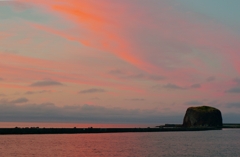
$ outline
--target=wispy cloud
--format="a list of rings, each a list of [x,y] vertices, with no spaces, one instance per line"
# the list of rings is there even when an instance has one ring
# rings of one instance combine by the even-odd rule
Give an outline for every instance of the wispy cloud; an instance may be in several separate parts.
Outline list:
[[[41,91],[28,91],[24,93],[28,95],[36,94],[47,93],[51,92],[51,90],[43,90]]]
[[[238,84],[240,84],[240,78],[236,78],[232,80]]]
[[[99,88],[92,88],[90,89],[86,89],[79,92],[81,94],[95,93],[101,93],[106,92],[106,90]]]
[[[144,73],[133,73],[126,71],[125,71],[118,69],[114,69],[116,70],[112,70],[108,72],[110,74],[122,79],[129,79],[144,80],[157,81],[164,80],[167,78],[165,77],[160,75],[156,75]]]
[[[201,88],[201,84],[193,84],[189,87],[192,88]]]
[[[8,105],[6,104],[14,104],[25,103],[29,101],[27,98],[21,97],[23,98],[18,98],[13,100],[3,99],[0,100],[0,103]]]
[[[216,80],[216,77],[212,76],[210,78],[209,76],[206,80],[207,82],[211,82]]]
[[[0,97],[7,96],[4,94],[0,93]]]
[[[16,99],[9,102],[15,104],[20,103],[25,103],[29,101],[27,98],[20,98]]]
[[[92,98],[90,99],[92,100],[100,100],[100,98],[96,97]]]
[[[177,85],[175,84],[169,83],[166,85],[162,86],[163,88],[170,89],[184,90],[187,88],[185,88]]]
[[[30,86],[34,87],[38,87],[51,86],[62,86],[63,84],[57,81],[51,80],[45,80],[43,81],[38,81],[31,84]]]
[[[240,87],[235,87],[230,89],[224,92],[228,93],[240,93]]]
[[[115,69],[110,71],[107,73],[114,75],[125,75],[127,73],[119,69]]]
[[[125,100],[132,101],[145,101],[145,99],[141,98],[133,98],[131,99],[127,99]]]
[[[148,78],[150,80],[156,80],[154,81],[165,80],[166,78],[166,77],[158,75],[149,75]]]

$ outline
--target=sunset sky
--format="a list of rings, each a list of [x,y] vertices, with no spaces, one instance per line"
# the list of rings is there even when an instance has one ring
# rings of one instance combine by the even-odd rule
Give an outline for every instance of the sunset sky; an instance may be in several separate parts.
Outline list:
[[[0,0],[0,121],[82,122],[131,123],[181,123],[186,110],[190,106],[196,106],[207,105],[215,107],[221,110],[223,115],[223,122],[240,122],[240,0],[193,0],[76,0]]]

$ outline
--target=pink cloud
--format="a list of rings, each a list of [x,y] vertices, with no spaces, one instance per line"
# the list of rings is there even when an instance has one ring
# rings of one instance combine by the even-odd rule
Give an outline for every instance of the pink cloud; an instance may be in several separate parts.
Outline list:
[[[47,8],[49,12],[58,13],[67,20],[74,22],[79,29],[72,30],[55,30],[57,29],[41,26],[36,27],[62,36],[71,40],[76,40],[83,44],[110,52],[141,69],[151,73],[159,72],[170,77],[175,77],[177,73],[181,74],[184,67],[187,76],[190,73],[203,73],[198,67],[200,65],[206,65],[201,58],[187,58],[181,59],[181,56],[187,56],[195,47],[201,51],[211,51],[215,56],[219,51],[223,56],[230,51],[226,47],[227,44],[236,45],[237,39],[230,33],[216,22],[211,22],[210,19],[205,19],[195,13],[185,13],[178,10],[167,3],[162,3],[161,10],[158,14],[153,13],[149,8],[145,7],[136,8],[134,3],[130,2],[120,2],[116,5],[112,2],[105,0],[100,2],[86,1],[78,1],[72,0],[62,3],[58,1],[35,1],[32,3]],[[233,60],[233,64],[238,72],[239,63],[235,60],[239,46],[235,47],[230,53],[231,55],[229,59]],[[84,31],[80,29],[83,29],[88,32],[82,35],[80,34]],[[144,36],[144,33],[150,34],[152,37]],[[175,66],[169,68],[169,62]],[[189,64],[193,65],[195,67],[189,67]],[[23,1],[27,3],[32,1]],[[132,13],[133,10],[138,13]],[[201,20],[195,20],[196,17]],[[149,40],[142,38],[149,38]]]
[[[94,3],[87,1],[80,1],[71,0],[62,5],[56,1],[47,2],[45,1],[34,1],[34,4],[40,4],[44,6],[49,9],[49,11],[60,13],[64,17],[69,20],[72,20],[79,27],[83,29],[89,33],[86,35],[78,32],[84,32],[78,29],[73,32],[68,29],[66,34],[62,29],[62,31],[51,28],[38,25],[34,26],[38,28],[64,37],[71,40],[76,40],[85,45],[96,48],[113,53],[117,56],[130,63],[140,68],[145,70],[150,71],[149,69],[157,69],[154,66],[146,62],[137,56],[131,53],[134,49],[131,50],[131,45],[129,45],[127,40],[120,37],[117,29],[122,26],[118,26],[113,28],[107,28],[111,25],[116,26],[111,21],[114,16],[109,18],[104,16],[106,16],[105,10],[100,7],[103,7],[102,3],[105,4],[104,0],[99,7]],[[96,10],[100,12],[95,13],[91,13],[92,10]],[[120,8],[116,8],[117,10]]]
[[[11,36],[12,36],[12,34],[4,32],[1,32],[0,30],[0,40],[3,40]]]
[[[135,5],[133,1],[114,1],[104,0],[100,1],[86,0],[77,1],[77,0],[62,1],[52,0],[53,1],[41,0],[32,1],[30,0],[20,0],[23,2],[42,7],[44,11],[57,15],[71,25],[67,28],[56,28],[56,26],[50,26],[46,24],[34,23],[29,24],[35,29],[57,35],[66,39],[76,41],[86,46],[103,51],[116,56],[128,64],[133,65],[146,73],[164,76],[168,79],[165,83],[172,83],[184,87],[200,81],[212,75],[226,79],[240,73],[239,53],[240,47],[238,43],[239,39],[236,35],[213,19],[208,19],[202,16],[192,12],[186,13],[171,5],[171,2],[160,2],[148,1],[148,5],[142,5],[147,2],[140,1],[142,4]],[[78,75],[69,74],[70,79],[65,77],[67,73],[56,72],[54,69],[60,65],[60,62],[47,67],[45,61],[39,65],[53,70],[52,72],[41,69],[36,69],[48,76],[62,79],[59,81],[79,82],[100,85],[108,85],[118,87],[117,83],[110,83],[106,81],[101,81],[93,79],[83,78]],[[211,91],[220,84],[204,85],[199,89],[195,89],[202,91]],[[76,66],[74,65],[61,64],[64,72]],[[235,69],[226,74],[221,71],[230,69]],[[221,96],[222,92],[216,92],[216,98]],[[101,77],[109,79],[110,76],[102,74]],[[15,60],[21,61],[21,57]],[[31,64],[39,64],[34,61]],[[137,87],[135,91],[141,91]],[[154,6],[155,3],[159,5]]]
[[[13,54],[5,53],[0,53],[0,57],[2,61],[0,65],[1,76],[6,76],[7,80],[11,82],[15,82],[15,85],[3,82],[4,86],[11,88],[21,88],[26,90],[30,90],[26,86],[30,85],[30,81],[38,81],[45,78],[50,78],[54,80],[58,80],[64,83],[71,83],[88,85],[95,86],[101,86],[113,88],[116,88],[120,90],[128,90],[138,92],[142,92],[144,91],[140,88],[132,86],[128,86],[120,83],[113,83],[106,79],[99,80],[91,76],[87,75],[85,76],[77,71],[90,71],[92,70],[84,66],[82,68],[77,64],[67,62],[63,62],[50,60],[40,59]],[[23,82],[26,85],[16,85]],[[21,79],[18,77],[15,76],[21,76]],[[102,75],[101,77],[106,77]],[[98,74],[93,74],[96,75]]]

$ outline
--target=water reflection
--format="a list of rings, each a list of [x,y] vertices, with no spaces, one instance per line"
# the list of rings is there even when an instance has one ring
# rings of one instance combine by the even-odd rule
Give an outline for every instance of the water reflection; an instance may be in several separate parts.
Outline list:
[[[39,157],[46,156],[51,157],[55,156],[68,157],[66,156],[77,157],[93,157],[97,156],[108,157],[135,157],[143,157],[150,156],[148,157],[169,156],[238,156],[240,152],[238,148],[240,144],[240,133],[238,130],[227,130],[221,131],[208,131],[186,132],[168,132],[146,133],[124,133],[102,134],[74,134],[52,135],[20,135],[0,136],[0,156],[16,156],[20,157],[27,156],[34,156]]]

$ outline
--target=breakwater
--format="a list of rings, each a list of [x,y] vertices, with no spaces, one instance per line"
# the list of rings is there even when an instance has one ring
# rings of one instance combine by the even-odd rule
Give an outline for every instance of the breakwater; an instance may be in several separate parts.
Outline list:
[[[223,128],[240,128],[240,124],[234,123],[226,123],[224,124],[223,124],[222,128],[210,127],[184,127],[183,128],[181,124],[168,124],[157,126],[154,128],[146,127],[148,128],[95,128],[91,127],[85,128],[75,128],[77,127],[71,128],[48,128],[30,127],[22,128],[18,127],[12,128],[0,128],[0,135],[27,134],[80,134],[101,133],[116,133],[137,132],[166,132],[187,131],[199,131],[216,130],[220,130]]]
[[[21,134],[80,134],[99,133],[117,133],[136,132],[164,132],[183,131],[196,131],[215,130],[219,130],[222,128],[213,128],[209,127],[199,128],[191,128],[175,127],[169,128],[171,127],[161,128],[37,128],[39,127],[33,128],[21,128],[15,127],[17,128],[0,128],[0,134],[2,135]]]
[[[240,124],[238,123],[224,123],[222,127],[223,128],[240,128]]]

